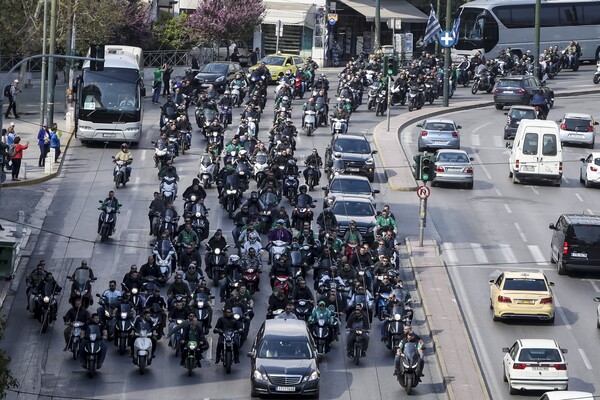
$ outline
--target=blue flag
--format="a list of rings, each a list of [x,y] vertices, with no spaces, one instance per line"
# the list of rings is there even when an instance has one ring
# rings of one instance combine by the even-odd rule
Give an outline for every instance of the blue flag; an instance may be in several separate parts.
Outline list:
[[[439,39],[442,30],[439,22],[435,14],[435,12],[432,5],[426,29],[422,47],[424,47],[433,42]]]
[[[463,9],[461,9],[461,11],[459,15],[455,21],[452,29],[452,34],[455,39],[455,44],[459,37],[459,32],[460,20],[462,13]]]

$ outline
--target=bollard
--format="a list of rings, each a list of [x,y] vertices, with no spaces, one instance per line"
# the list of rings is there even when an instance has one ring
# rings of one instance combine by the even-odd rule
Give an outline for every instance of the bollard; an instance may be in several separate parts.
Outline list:
[[[18,220],[16,225],[15,234],[16,238],[21,238],[23,235],[24,226],[25,218],[25,214],[23,210],[18,211]]]
[[[52,173],[53,170],[54,158],[50,155],[51,151],[50,153],[49,151],[44,164],[45,169],[45,173],[48,175]]]
[[[21,169],[22,177],[23,179],[27,179],[27,163],[22,162]]]

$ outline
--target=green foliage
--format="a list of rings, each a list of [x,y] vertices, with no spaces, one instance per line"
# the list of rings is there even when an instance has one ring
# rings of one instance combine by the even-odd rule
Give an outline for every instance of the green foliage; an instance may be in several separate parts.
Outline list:
[[[9,366],[11,360],[10,358],[3,349],[0,349],[0,399],[6,398],[6,389],[13,389],[19,387],[19,382],[13,377],[11,372]],[[3,336],[4,331],[6,324],[6,318],[0,318],[0,341]]]
[[[192,31],[187,22],[189,18],[185,13],[181,13],[178,17],[174,18],[170,13],[162,12],[153,27],[154,39],[154,43],[153,47],[159,49],[184,49],[193,47],[192,36]]]

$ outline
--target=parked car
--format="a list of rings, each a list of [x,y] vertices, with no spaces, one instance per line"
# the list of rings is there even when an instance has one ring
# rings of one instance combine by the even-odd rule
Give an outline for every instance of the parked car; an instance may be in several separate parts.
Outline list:
[[[378,190],[373,188],[367,177],[354,175],[336,175],[331,181],[328,186],[324,186],[321,188],[325,191],[324,198],[324,207],[328,196],[330,194],[335,196],[342,195],[346,196],[351,195],[370,199],[373,203],[375,202],[374,195],[381,192]]]
[[[456,124],[453,120],[447,119],[428,119],[416,125],[419,128],[421,128],[418,140],[418,151],[420,152],[432,149],[440,149],[445,148],[460,149],[460,132],[461,126]]]
[[[435,173],[434,179],[432,182],[432,186],[436,186],[440,183],[459,184],[463,185],[468,189],[473,189],[474,179],[473,165],[472,164],[473,158],[468,156],[468,154],[463,150],[453,150],[443,149],[437,151],[435,155],[436,159],[434,167]]]
[[[304,62],[304,59],[298,55],[277,53],[277,54],[268,55],[258,61],[258,63],[248,69],[250,76],[253,70],[259,67],[263,62],[271,74],[270,78],[270,82],[276,82],[283,76],[288,69],[294,74],[296,71],[298,66],[303,66]]]
[[[251,351],[247,354],[251,361],[251,397],[274,394],[301,395],[319,398],[320,373],[317,361],[317,353],[314,342],[305,322],[301,320],[287,319],[271,319],[265,321],[258,332]]]
[[[508,383],[510,395],[514,395],[523,390],[566,390],[568,386],[568,379],[567,365],[564,355],[568,349],[562,349],[556,341],[547,339],[519,339],[509,348],[503,348],[502,351],[506,353],[503,359],[503,380]]]
[[[371,183],[374,181],[375,173],[375,166],[373,156],[378,150],[371,150],[371,147],[367,139],[363,135],[340,134],[335,135],[325,153],[325,166],[331,167],[334,155],[342,160],[345,173],[363,175],[367,177]]]
[[[569,273],[573,269],[577,268],[598,271],[600,264],[600,226],[600,216],[580,214],[563,214],[558,218],[557,222],[549,225],[549,228],[553,231],[551,242],[551,262],[557,264],[557,271],[559,275],[564,275]]]
[[[583,162],[580,167],[580,182],[584,184],[588,189],[594,185],[600,184],[600,152],[595,152],[590,154],[587,157],[579,159]]]
[[[535,107],[531,106],[520,105],[516,105],[511,107],[509,111],[504,114],[508,116],[507,117],[506,124],[504,128],[504,139],[507,140],[514,139],[518,126],[523,119],[536,119],[537,117]]]
[[[585,144],[588,148],[593,149],[595,144],[595,126],[599,124],[593,118],[590,114],[576,113],[566,113],[563,118],[556,121],[559,125],[559,130],[560,138],[562,143],[577,144]]]
[[[536,77],[529,75],[516,75],[507,77],[499,78],[493,91],[494,101],[496,109],[501,110],[508,105],[529,105],[532,97],[538,91],[547,98],[550,109],[554,105],[554,94],[553,90],[549,88]]]
[[[552,391],[543,394],[539,400],[594,400],[594,396],[591,392],[571,391]]]
[[[496,321],[501,319],[516,318],[525,318],[542,320],[546,320],[553,324],[555,317],[554,295],[552,290],[553,282],[548,281],[547,277],[541,272],[521,272],[507,271],[502,273],[495,279],[490,280],[490,307],[493,312],[493,319]]]
[[[201,66],[194,79],[196,85],[202,88],[206,88],[212,84],[218,92],[223,93],[238,72],[244,73],[239,63],[224,61],[221,62],[212,62]]]

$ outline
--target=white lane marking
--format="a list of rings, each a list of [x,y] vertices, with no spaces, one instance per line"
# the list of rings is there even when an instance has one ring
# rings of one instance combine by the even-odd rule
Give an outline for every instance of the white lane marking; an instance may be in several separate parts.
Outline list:
[[[480,243],[470,243],[470,246],[473,252],[478,263],[483,264],[488,264],[488,259]]]
[[[499,246],[507,264],[511,265],[515,265],[519,262],[518,261],[510,245],[506,244],[501,244],[497,245]]]
[[[130,190],[137,191],[139,188],[140,178],[139,176],[134,179],[134,185],[132,189]]]
[[[529,245],[527,246],[533,258],[537,265],[545,265],[549,264],[547,259],[543,254],[539,246],[535,245]]]
[[[556,297],[554,297],[555,308],[555,312],[557,312],[564,323],[566,328],[569,330],[572,330],[572,327],[567,318],[562,308],[559,303],[556,299]]]
[[[484,124],[472,130],[472,132],[476,132],[493,123],[495,123],[491,121],[489,122]]]
[[[511,214],[512,212],[512,211],[509,206],[508,204],[504,203],[504,206],[507,212],[507,213]]]
[[[578,348],[578,350],[582,358],[585,365],[588,370],[592,370],[593,369],[591,364],[585,353],[585,352],[582,348]]]
[[[140,158],[141,161],[144,161],[146,158],[147,150],[142,150]]]
[[[592,211],[591,209],[587,209],[586,212],[587,213],[590,215],[595,215]]]
[[[539,195],[539,191],[533,186],[530,186],[531,190],[537,195]]]
[[[444,243],[443,246],[443,250],[446,254],[450,266],[454,266],[458,265],[458,258],[456,253],[453,248],[453,244],[451,243]]]
[[[479,147],[480,145],[480,139],[479,135],[471,135],[471,145],[474,147]]]
[[[488,265],[470,264],[472,265],[453,265],[447,264],[449,266],[462,269],[469,268],[475,268],[480,269],[484,268],[489,269],[493,269],[506,268],[505,264],[496,263],[492,263]],[[531,271],[532,267],[526,264],[523,266],[513,264],[509,267],[511,271]],[[556,271],[556,268],[546,267],[548,268],[537,268],[536,270],[549,272]],[[495,274],[497,278],[498,274]]]
[[[577,193],[575,193],[575,195],[580,202],[583,202],[583,200],[581,196]]]
[[[208,337],[207,339],[209,347],[209,348],[207,351],[204,359],[211,361],[212,357],[212,351],[213,339],[212,337]]]
[[[563,183],[568,184],[570,181],[570,179],[563,177],[562,179]]]
[[[485,174],[488,180],[492,180],[492,176],[491,175],[478,155],[474,155],[476,156],[474,157],[479,165],[478,166]]]
[[[527,242],[527,239],[524,234],[522,230],[517,222],[514,223],[515,228],[519,234],[523,242]]]
[[[502,194],[499,189],[495,189],[495,191],[498,197],[502,197]]]
[[[124,248],[124,254],[136,254],[139,250],[136,245],[134,244],[139,242],[140,237],[140,233],[135,232],[131,232],[126,234],[126,243],[129,245]]]
[[[600,286],[599,288],[595,281],[591,280],[592,279],[587,279],[587,280],[591,285],[594,290],[598,293],[600,293]]]

